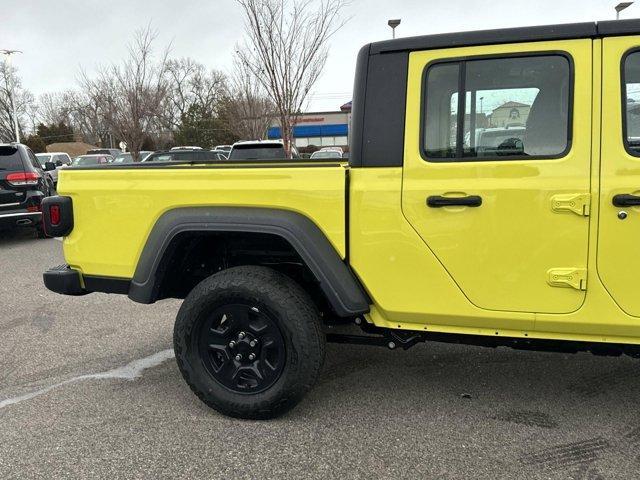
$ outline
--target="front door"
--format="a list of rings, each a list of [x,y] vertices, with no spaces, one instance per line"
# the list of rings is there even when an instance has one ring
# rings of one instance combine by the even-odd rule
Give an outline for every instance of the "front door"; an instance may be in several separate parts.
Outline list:
[[[640,317],[640,296],[638,292],[638,275],[640,271],[640,256],[637,252],[640,236],[640,36],[607,38],[603,39],[603,74],[601,183],[598,258],[598,272],[605,287],[616,302],[628,314]]]
[[[410,55],[402,202],[404,215],[424,241],[425,254],[435,255],[471,303],[482,309],[508,311],[562,313],[578,310],[585,299],[588,240],[591,146],[592,40],[556,41],[415,52]]]

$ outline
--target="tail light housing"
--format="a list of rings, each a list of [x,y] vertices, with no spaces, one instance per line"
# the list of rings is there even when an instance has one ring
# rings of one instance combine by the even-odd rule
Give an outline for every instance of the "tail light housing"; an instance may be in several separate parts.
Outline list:
[[[43,227],[47,236],[54,237],[60,237],[69,235],[73,229],[73,207],[71,198],[64,196],[52,196],[43,199],[41,205],[43,220]]]
[[[17,173],[11,173],[6,176],[6,180],[10,185],[15,186],[33,186],[37,185],[41,177],[38,173],[32,172],[19,172]]]

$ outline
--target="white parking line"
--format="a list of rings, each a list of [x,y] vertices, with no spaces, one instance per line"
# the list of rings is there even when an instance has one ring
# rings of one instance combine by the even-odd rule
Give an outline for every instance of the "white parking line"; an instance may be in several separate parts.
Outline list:
[[[63,238],[61,237],[54,237],[56,241],[57,240],[61,242],[63,241]]]
[[[123,366],[104,372],[81,375],[64,381],[57,384],[51,385],[36,391],[19,396],[10,398],[0,401],[0,409],[22,402],[47,393],[59,387],[73,383],[87,380],[100,379],[116,379],[133,380],[141,376],[143,371],[161,364],[167,360],[174,357],[174,353],[172,349],[167,349],[141,359],[135,360]]]

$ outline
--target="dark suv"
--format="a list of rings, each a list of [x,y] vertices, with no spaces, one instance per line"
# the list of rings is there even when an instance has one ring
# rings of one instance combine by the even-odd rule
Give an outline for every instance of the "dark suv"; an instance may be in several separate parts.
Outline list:
[[[123,152],[119,149],[107,148],[98,148],[96,149],[92,149],[87,151],[86,155],[94,155],[99,154],[106,155],[110,155],[114,158],[121,154]]]
[[[0,144],[0,230],[23,226],[36,228],[40,236],[44,236],[41,221],[41,200],[51,194],[51,186],[45,175],[42,167],[33,153],[29,148],[21,144]],[[56,165],[51,164],[54,170]],[[45,168],[50,169],[49,164]]]

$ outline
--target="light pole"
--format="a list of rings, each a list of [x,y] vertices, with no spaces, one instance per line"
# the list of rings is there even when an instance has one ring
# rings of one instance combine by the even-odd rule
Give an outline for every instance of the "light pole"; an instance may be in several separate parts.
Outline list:
[[[20,141],[19,129],[15,103],[14,92],[13,72],[11,70],[12,63],[11,58],[12,55],[18,53],[22,53],[20,50],[14,50],[4,49],[0,51],[6,58],[5,63],[5,67],[8,73],[7,80],[11,84],[8,87],[10,95],[10,100],[12,107],[12,112],[15,134],[16,138],[16,142],[19,143]]]
[[[633,4],[634,2],[632,1],[630,2],[622,2],[615,6],[616,16],[616,20],[619,20],[620,14],[621,11],[627,8]]]
[[[395,39],[395,31],[396,27],[400,25],[401,21],[401,19],[392,19],[388,20],[388,25],[391,27],[392,31],[392,38]]]

